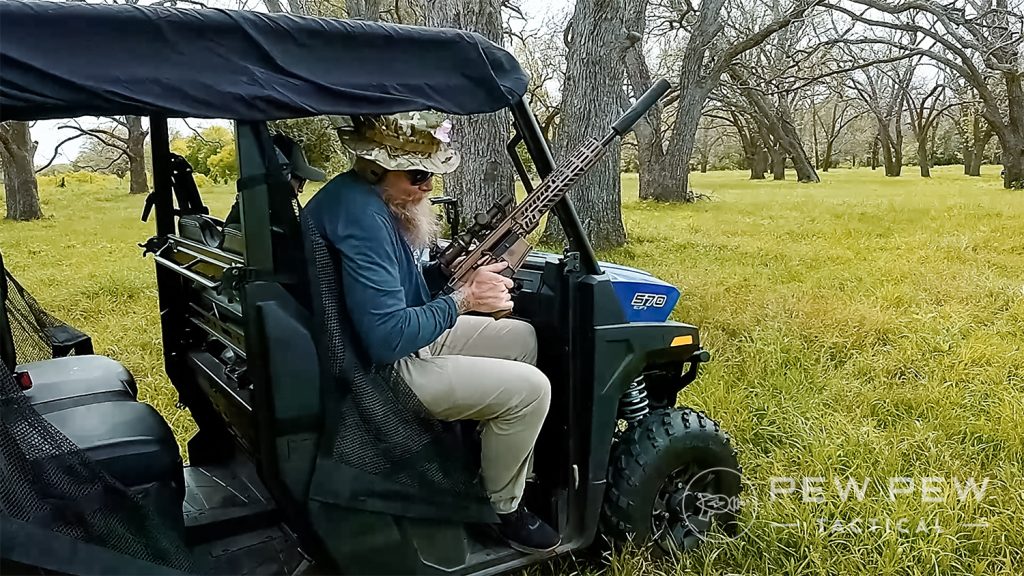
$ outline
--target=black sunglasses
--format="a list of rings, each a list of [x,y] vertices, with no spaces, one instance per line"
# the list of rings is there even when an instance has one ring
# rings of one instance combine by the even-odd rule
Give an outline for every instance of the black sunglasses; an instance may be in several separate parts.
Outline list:
[[[423,184],[433,177],[433,173],[422,170],[415,169],[411,170],[404,170],[412,186],[419,186]]]

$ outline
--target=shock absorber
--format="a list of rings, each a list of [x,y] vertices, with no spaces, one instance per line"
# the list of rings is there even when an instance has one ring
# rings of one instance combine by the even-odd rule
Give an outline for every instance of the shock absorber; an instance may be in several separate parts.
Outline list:
[[[637,422],[650,412],[645,383],[642,376],[634,380],[629,387],[620,400],[619,409],[619,418],[626,421],[629,425]]]

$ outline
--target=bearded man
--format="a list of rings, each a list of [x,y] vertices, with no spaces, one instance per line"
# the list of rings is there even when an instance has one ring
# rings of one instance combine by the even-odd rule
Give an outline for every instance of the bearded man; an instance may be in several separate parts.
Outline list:
[[[393,364],[431,415],[443,420],[479,420],[482,424],[481,473],[485,489],[500,520],[499,531],[515,549],[530,552],[550,552],[561,542],[557,533],[520,504],[531,465],[534,446],[550,404],[550,383],[536,366],[537,342],[532,325],[515,319],[464,315],[470,312],[489,313],[512,309],[511,280],[500,275],[504,262],[479,268],[454,295],[438,295],[446,280],[436,264],[421,269],[413,252],[431,246],[439,227],[429,201],[434,175],[453,172],[461,162],[458,154],[448,146],[450,124],[434,112],[417,112],[353,119],[352,125],[340,131],[343,142],[356,156],[353,168],[331,180],[309,201],[304,210],[324,238],[340,254],[342,287],[347,311],[364,352],[373,364]]]

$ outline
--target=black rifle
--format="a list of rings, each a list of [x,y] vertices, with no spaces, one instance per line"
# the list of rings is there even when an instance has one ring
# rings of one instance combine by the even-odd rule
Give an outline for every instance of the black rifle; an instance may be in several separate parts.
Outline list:
[[[512,198],[497,203],[485,213],[477,214],[472,225],[464,234],[452,235],[452,240],[437,257],[442,269],[450,278],[444,292],[449,294],[461,287],[476,268],[501,261],[507,262],[508,266],[501,274],[510,278],[520,267],[532,248],[525,238],[538,226],[541,219],[581,176],[593,167],[603,156],[607,147],[615,138],[625,135],[633,126],[670,88],[670,83],[662,78],[645,92],[612,126],[610,132],[601,140],[591,139],[560,165],[531,193],[519,204],[512,208]],[[497,312],[494,317],[504,316],[507,312]]]

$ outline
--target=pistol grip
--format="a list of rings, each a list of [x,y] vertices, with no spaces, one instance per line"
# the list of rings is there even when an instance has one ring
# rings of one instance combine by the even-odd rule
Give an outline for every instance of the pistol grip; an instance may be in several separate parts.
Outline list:
[[[514,283],[513,287],[509,290],[510,294],[514,296],[520,289],[520,283],[513,278],[516,271],[510,265],[497,274],[507,278],[513,279]],[[497,311],[490,314],[496,321],[511,314],[511,310],[503,310],[501,311]]]
[[[497,311],[490,314],[495,320],[501,319],[511,314],[511,310],[500,310],[502,311]]]

